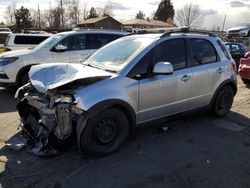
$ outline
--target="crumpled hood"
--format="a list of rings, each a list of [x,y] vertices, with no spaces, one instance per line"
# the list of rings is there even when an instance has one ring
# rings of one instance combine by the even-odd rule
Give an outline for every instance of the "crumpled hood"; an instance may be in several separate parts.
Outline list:
[[[102,70],[79,64],[61,63],[54,63],[52,64],[44,64],[32,66],[29,72],[29,77],[32,84],[39,92],[44,93],[48,90],[51,90],[77,80],[85,78],[101,77],[106,76],[113,76],[114,74]]]

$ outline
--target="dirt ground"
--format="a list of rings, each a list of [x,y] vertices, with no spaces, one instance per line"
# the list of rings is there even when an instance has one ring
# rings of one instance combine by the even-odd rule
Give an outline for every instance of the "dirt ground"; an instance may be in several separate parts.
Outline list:
[[[23,149],[19,150],[8,147],[6,143],[10,142],[18,138],[18,130],[19,118],[15,108],[17,101],[13,99],[15,90],[0,88],[0,187],[5,188],[41,187],[56,188],[65,187],[104,188],[129,187],[127,188],[154,187],[211,187],[216,188],[227,187],[250,187],[250,87],[245,86],[239,79],[238,90],[231,112],[225,118],[216,118],[205,112],[198,112],[171,122],[165,122],[161,125],[157,125],[137,130],[131,136],[118,152],[103,158],[89,158],[86,156],[80,156],[76,147],[68,147],[56,157],[42,158],[32,156]],[[169,130],[164,132],[160,127],[165,125],[172,127]]]

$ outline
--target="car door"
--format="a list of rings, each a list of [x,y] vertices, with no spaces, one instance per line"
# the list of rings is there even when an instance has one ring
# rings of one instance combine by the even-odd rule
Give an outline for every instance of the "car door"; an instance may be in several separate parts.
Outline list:
[[[53,59],[54,63],[69,63],[68,49],[59,51],[55,49],[57,45],[58,46],[64,46],[68,48],[68,41],[69,37],[65,37],[67,38],[64,38],[53,47],[50,51],[52,54]]]
[[[190,88],[191,84],[192,76],[191,68],[188,67],[187,52],[186,42],[185,39],[170,39],[162,42],[155,47],[152,54],[148,69],[150,76],[143,77],[139,81],[139,104],[138,121],[143,122],[184,111],[188,108],[188,100],[190,96]],[[172,64],[174,68],[174,72],[169,75],[165,75],[161,74],[157,75],[152,74],[153,67],[156,63],[161,61],[168,62]]]
[[[82,59],[83,59],[91,53],[88,48],[87,45],[87,38],[86,34],[78,34],[76,35],[70,36],[68,40],[68,58],[70,63],[80,63]]]
[[[189,108],[192,109],[200,107],[209,104],[212,97],[214,93],[214,88],[218,87],[218,86],[222,79],[225,71],[226,67],[220,60],[220,58],[213,44],[209,40],[197,38],[192,38],[189,40],[192,51],[192,59],[191,64],[192,66],[193,78],[191,86],[191,95],[190,104]]]

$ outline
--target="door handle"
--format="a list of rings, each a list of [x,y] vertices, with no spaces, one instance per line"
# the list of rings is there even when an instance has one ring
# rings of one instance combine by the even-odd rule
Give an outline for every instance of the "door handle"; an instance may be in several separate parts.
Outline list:
[[[181,76],[181,81],[184,81],[185,82],[191,79],[191,76],[185,75],[182,77]]]
[[[221,68],[220,68],[215,71],[219,74],[223,73],[223,69]]]

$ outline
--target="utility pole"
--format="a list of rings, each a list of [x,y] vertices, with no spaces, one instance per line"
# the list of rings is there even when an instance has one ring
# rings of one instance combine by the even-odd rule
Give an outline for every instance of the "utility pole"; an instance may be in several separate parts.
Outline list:
[[[224,32],[225,25],[227,16],[225,13],[225,15],[222,28],[222,32]]]
[[[39,3],[38,5],[38,26],[40,30],[41,28],[41,17]]]
[[[63,16],[63,4],[62,0],[60,0],[60,4],[61,14],[61,28],[63,28],[64,19]]]

